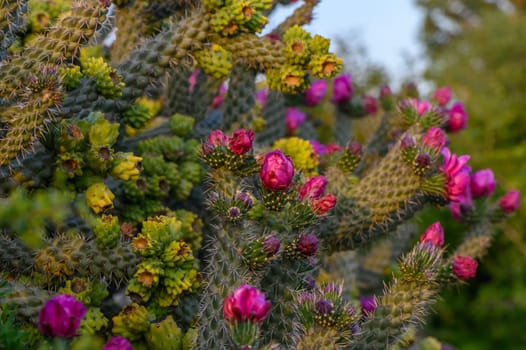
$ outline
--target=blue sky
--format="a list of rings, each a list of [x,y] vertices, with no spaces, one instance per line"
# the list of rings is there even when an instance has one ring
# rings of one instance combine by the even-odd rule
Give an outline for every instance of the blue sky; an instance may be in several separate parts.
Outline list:
[[[407,65],[403,59],[404,55],[415,58],[420,54],[420,47],[417,40],[418,32],[422,16],[418,9],[413,5],[414,0],[324,0],[316,7],[314,20],[307,28],[310,32],[333,38],[338,35],[343,36],[352,30],[360,35],[361,41],[365,46],[371,59],[385,66],[396,83],[408,73]],[[292,12],[293,6],[286,6],[270,19],[269,28],[273,27],[280,20]]]

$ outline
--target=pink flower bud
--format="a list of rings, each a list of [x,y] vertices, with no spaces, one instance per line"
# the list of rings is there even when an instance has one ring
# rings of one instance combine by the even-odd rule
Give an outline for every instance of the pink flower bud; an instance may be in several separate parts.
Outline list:
[[[319,141],[315,140],[311,140],[309,141],[314,151],[317,155],[322,156],[326,154],[327,150],[326,151],[326,146],[320,143]]]
[[[476,277],[476,272],[478,265],[477,261],[472,258],[473,257],[467,256],[456,256],[452,264],[453,268],[453,272],[457,278],[464,280]]]
[[[490,196],[493,192],[496,186],[496,182],[493,173],[491,169],[485,169],[475,172],[471,177],[471,192],[473,196],[477,197],[486,196]]]
[[[364,109],[367,114],[372,115],[376,114],[378,110],[378,103],[377,99],[371,96],[366,95],[363,98]]]
[[[73,296],[65,294],[60,294],[48,300],[39,313],[39,318],[38,329],[43,335],[48,336],[70,338],[75,336],[78,328],[82,319],[85,315],[87,310],[82,303],[76,300]]]
[[[333,209],[336,204],[336,197],[332,194],[327,194],[322,197],[323,198],[313,200],[312,205],[312,207],[315,213],[319,215],[322,215],[326,213],[330,210]]]
[[[342,149],[343,148],[339,145],[335,143],[330,143],[326,145],[326,153],[329,154],[330,154],[341,151]]]
[[[377,305],[376,300],[374,296],[360,296],[359,299],[361,306],[362,312],[367,315],[373,313],[377,307]]]
[[[514,212],[519,208],[520,204],[520,192],[516,190],[512,190],[508,192],[500,199],[499,203],[500,207],[506,214],[510,214]]]
[[[322,176],[316,176],[311,178],[304,184],[300,187],[299,194],[300,200],[307,199],[317,199],[321,197],[325,191],[327,183],[326,177]]]
[[[306,114],[302,112],[298,109],[293,107],[289,107],[288,109],[287,107],[286,120],[286,124],[289,135],[293,135],[295,131],[306,119]]]
[[[437,102],[439,105],[443,106],[447,104],[450,101],[451,97],[451,90],[449,87],[445,86],[437,89],[434,94],[434,98]]]
[[[310,87],[305,92],[305,104],[310,107],[318,105],[323,99],[326,93],[327,89],[327,81],[323,80],[318,80],[312,83]]]
[[[198,69],[194,69],[188,80],[189,86],[189,91],[192,92],[194,91],[195,86],[197,82],[197,78],[200,72],[200,70]]]
[[[444,244],[444,231],[442,226],[440,222],[436,222],[432,224],[431,224],[421,236],[420,238],[420,242],[425,243],[430,243],[435,246],[438,247],[442,247]]]
[[[296,245],[297,250],[302,254],[306,256],[313,256],[317,253],[319,245],[319,240],[315,235],[311,234],[303,234],[299,239]]]
[[[120,336],[114,336],[103,346],[102,350],[133,350],[131,343],[125,338]]]
[[[215,109],[219,108],[222,104],[225,96],[228,89],[226,84],[222,84],[219,90],[219,91],[218,95],[215,96],[212,102],[212,108]]]
[[[448,113],[448,130],[454,133],[458,132],[466,127],[467,123],[468,116],[466,112],[462,103],[458,102],[451,107]]]
[[[255,99],[258,104],[262,107],[264,107],[266,103],[268,96],[268,91],[269,91],[266,87],[265,89],[261,89],[256,91],[255,95]]]
[[[252,148],[252,144],[254,139],[254,132],[251,130],[239,129],[235,130],[232,136],[229,140],[229,148],[232,152],[236,154],[241,155],[247,152]]]
[[[351,98],[353,90],[352,83],[352,76],[349,74],[342,74],[334,79],[333,84],[333,90],[332,103],[340,104],[348,102]]]
[[[390,87],[388,86],[390,85],[383,85],[380,89],[380,98],[388,98],[392,96],[392,92]]]
[[[281,244],[281,240],[278,238],[274,236],[269,236],[264,240],[263,245],[263,251],[269,255],[270,256],[277,254],[280,248]]]
[[[279,149],[266,154],[260,173],[260,178],[264,187],[267,189],[274,191],[283,191],[288,189],[292,182],[294,175],[294,168],[291,159],[283,154]]]
[[[356,141],[351,141],[347,147],[347,151],[351,154],[355,156],[362,156],[363,154],[363,149],[362,144]]]
[[[421,100],[414,98],[410,98],[412,99],[402,101],[401,103],[401,107],[402,109],[413,108],[417,113],[420,116],[431,110],[432,106],[430,102],[425,100]]]
[[[259,323],[265,320],[269,313],[271,306],[271,302],[265,299],[265,294],[250,285],[244,284],[235,289],[233,293],[225,298],[223,306],[224,317],[230,322],[246,322]]]
[[[215,146],[226,146],[228,142],[228,138],[224,132],[221,130],[217,129],[215,130],[214,130],[209,134],[207,142],[212,145]]]
[[[440,152],[445,145],[446,145],[448,140],[446,135],[442,129],[438,127],[432,127],[426,131],[426,132],[422,137],[422,142],[426,145]]]

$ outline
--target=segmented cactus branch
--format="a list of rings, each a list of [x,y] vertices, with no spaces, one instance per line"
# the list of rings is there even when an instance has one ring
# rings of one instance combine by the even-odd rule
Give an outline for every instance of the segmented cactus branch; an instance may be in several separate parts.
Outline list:
[[[15,0],[17,1],[2,0],[0,3],[0,60],[5,59],[8,54],[8,49],[16,39],[18,34],[24,31],[27,23],[26,16],[28,9],[28,0]]]

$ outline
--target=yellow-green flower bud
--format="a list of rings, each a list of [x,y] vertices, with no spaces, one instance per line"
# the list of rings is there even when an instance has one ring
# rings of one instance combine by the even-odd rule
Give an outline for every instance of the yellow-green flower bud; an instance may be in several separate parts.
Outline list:
[[[111,175],[116,178],[126,181],[132,180],[133,181],[138,179],[140,174],[142,157],[135,156],[133,153],[119,153],[115,155],[115,159]]]
[[[113,200],[115,196],[107,186],[103,183],[95,183],[89,187],[86,191],[86,197],[87,205],[97,214],[113,206]]]
[[[177,325],[172,316],[169,316],[162,321],[158,323],[152,323],[149,328],[149,331],[145,334],[145,338],[149,349],[153,350],[176,349],[180,349],[183,336],[181,329]]]
[[[102,113],[94,112],[96,113],[91,113],[88,117],[89,120],[93,122],[88,132],[90,144],[94,147],[112,146],[116,141],[118,137],[119,133],[119,123],[111,123],[105,119]]]
[[[112,332],[116,335],[120,335],[132,341],[140,339],[145,332],[149,329],[150,321],[150,317],[147,310],[144,306],[133,303],[124,308],[118,315],[113,317],[113,327]]]
[[[171,131],[178,136],[183,137],[190,135],[192,131],[195,121],[193,117],[177,113],[171,117],[169,124]]]

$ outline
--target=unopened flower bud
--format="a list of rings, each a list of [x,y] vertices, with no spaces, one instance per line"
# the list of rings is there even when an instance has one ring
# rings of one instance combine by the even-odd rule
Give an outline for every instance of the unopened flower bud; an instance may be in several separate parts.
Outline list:
[[[325,191],[327,183],[326,177],[322,176],[316,176],[309,179],[306,183],[302,185],[299,191],[299,196],[300,200],[307,199],[317,199],[321,197]]]
[[[448,130],[454,133],[458,132],[465,128],[467,124],[468,115],[464,108],[463,103],[458,102],[453,105],[449,111],[448,116],[448,122],[447,124]]]
[[[263,251],[266,253],[270,256],[277,254],[281,246],[281,240],[278,238],[274,236],[269,236],[264,240],[263,245]]]
[[[499,202],[500,207],[506,214],[510,214],[514,212],[519,208],[520,202],[520,192],[516,190],[511,190],[502,197]]]
[[[299,252],[305,256],[313,256],[317,253],[319,245],[319,239],[313,234],[304,234],[299,238],[297,242],[296,247]]]
[[[445,105],[450,101],[451,97],[451,90],[449,87],[445,86],[441,87],[436,90],[433,97],[437,101],[440,106],[444,106]]]
[[[266,154],[260,173],[260,178],[265,188],[272,191],[283,191],[288,189],[292,182],[294,175],[294,168],[292,162],[289,157],[285,156],[279,149]]]
[[[420,238],[420,242],[427,243],[431,243],[433,246],[438,247],[442,247],[444,244],[444,230],[440,222],[436,222],[432,224],[431,224],[421,236]]]
[[[289,107],[288,109],[287,107],[286,120],[286,124],[288,132],[289,135],[293,135],[298,127],[305,121],[307,117],[305,113],[302,112],[298,109],[293,107]]]
[[[454,274],[458,278],[462,280],[470,279],[475,277],[478,264],[476,260],[469,256],[456,256],[454,260],[452,265]]]
[[[248,207],[251,207],[253,204],[253,202],[252,198],[249,193],[245,192],[238,192],[236,195],[236,200],[237,200],[241,202]]]
[[[447,136],[441,128],[437,127],[432,127],[426,131],[426,132],[422,137],[422,142],[429,147],[436,150],[436,151],[440,152],[447,143]]]
[[[330,301],[323,299],[322,299],[318,301],[317,302],[315,306],[316,311],[321,314],[324,315],[330,314],[333,309],[333,305]]]
[[[251,130],[237,129],[239,130],[235,130],[232,136],[228,141],[229,145],[229,149],[234,153],[240,155],[244,154],[252,148],[252,144],[254,139],[254,132]]]
[[[378,109],[378,103],[377,99],[371,96],[367,95],[363,97],[363,104],[365,112],[369,115],[373,115],[377,113]]]
[[[237,220],[240,216],[241,213],[239,208],[237,207],[230,207],[227,212],[229,219],[233,220]]]
[[[402,138],[400,146],[402,150],[406,150],[415,147],[415,143],[414,138],[408,135],[406,135]]]
[[[327,89],[327,82],[322,79],[314,82],[311,85],[305,92],[305,104],[310,107],[318,105],[323,99],[326,93]]]
[[[476,172],[472,174],[470,183],[472,195],[476,197],[486,196],[490,196],[493,192],[496,186],[496,182],[493,173],[491,169],[484,169]]]
[[[335,195],[329,193],[325,195],[319,199],[314,200],[312,203],[312,207],[314,211],[317,215],[322,215],[333,209],[336,204],[336,196],[333,196]]]
[[[361,305],[362,311],[364,314],[368,315],[374,312],[377,306],[376,300],[374,296],[360,296],[359,299]]]
[[[228,138],[224,132],[222,130],[216,129],[211,132],[208,137],[208,143],[214,146],[226,146],[228,142]]]
[[[342,74],[334,79],[333,84],[333,91],[332,102],[336,104],[340,104],[348,102],[352,96],[353,89],[352,84],[352,78],[350,74]]]

